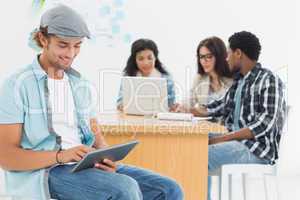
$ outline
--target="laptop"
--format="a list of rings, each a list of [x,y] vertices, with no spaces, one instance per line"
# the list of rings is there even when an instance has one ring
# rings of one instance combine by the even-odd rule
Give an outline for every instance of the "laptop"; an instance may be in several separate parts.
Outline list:
[[[125,114],[138,115],[152,115],[161,112],[168,112],[168,102],[167,85],[167,81],[165,78],[143,77],[136,77],[126,76],[122,78],[123,106],[123,111]]]

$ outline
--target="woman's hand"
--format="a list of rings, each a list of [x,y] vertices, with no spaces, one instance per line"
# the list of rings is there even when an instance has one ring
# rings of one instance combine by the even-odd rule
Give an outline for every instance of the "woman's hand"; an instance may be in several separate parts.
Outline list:
[[[171,107],[170,105],[170,110],[169,108],[170,112],[179,112],[180,104],[178,103],[173,104]]]
[[[121,111],[122,113],[123,111],[123,106],[124,105],[120,104],[117,106],[117,110]]]

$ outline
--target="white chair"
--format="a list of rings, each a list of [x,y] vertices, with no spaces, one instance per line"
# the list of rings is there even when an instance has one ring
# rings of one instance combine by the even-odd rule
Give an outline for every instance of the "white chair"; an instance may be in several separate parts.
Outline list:
[[[228,164],[221,166],[221,168],[209,174],[209,176],[218,176],[218,184],[219,200],[250,200],[254,199],[265,200],[278,200],[279,198],[277,180],[277,167],[276,165],[250,164]],[[281,139],[282,144],[284,139],[287,131],[287,127],[286,122],[284,129]],[[290,111],[290,106],[288,106],[287,115]]]
[[[22,197],[24,198],[20,197],[13,197],[9,195],[7,195],[5,188],[5,183],[4,172],[0,167],[0,200],[33,200],[31,199],[26,198]],[[52,200],[56,200],[54,199],[49,199]]]
[[[4,172],[0,167],[0,197],[3,195],[5,195],[5,181],[4,176]],[[1,200],[1,197],[0,199]]]
[[[271,180],[276,174],[276,166],[265,165],[259,164],[230,164],[226,165],[223,165],[217,174],[216,174],[219,178],[219,200],[248,200],[252,199],[269,200],[278,200],[276,180]]]

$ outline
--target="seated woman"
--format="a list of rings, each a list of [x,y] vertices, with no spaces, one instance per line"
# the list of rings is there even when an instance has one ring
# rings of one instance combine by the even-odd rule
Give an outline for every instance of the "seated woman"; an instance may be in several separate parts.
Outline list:
[[[225,94],[227,90],[232,84],[232,73],[230,72],[228,64],[226,60],[227,54],[226,47],[224,43],[220,38],[216,37],[210,37],[205,39],[200,42],[197,48],[197,58],[198,72],[194,80],[192,88],[190,92],[190,97],[188,101],[184,104],[178,107],[177,111],[193,113],[196,117],[198,114],[198,110],[202,105],[206,105],[211,101],[216,100],[220,98]]]
[[[158,57],[158,49],[156,44],[152,40],[146,39],[139,39],[134,42],[131,47],[131,54],[128,59],[126,67],[123,71],[125,76],[130,76],[153,77],[158,77],[167,78],[168,105],[170,109],[174,106],[175,96],[174,83],[170,75],[161,62]],[[117,102],[117,110],[123,110],[123,102],[122,85],[119,91]]]

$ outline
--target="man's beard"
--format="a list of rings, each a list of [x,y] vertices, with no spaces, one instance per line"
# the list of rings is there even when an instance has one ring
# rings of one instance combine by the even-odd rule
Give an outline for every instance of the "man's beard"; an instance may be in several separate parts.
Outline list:
[[[240,73],[241,67],[242,66],[235,65],[234,67],[233,65],[232,72],[234,74]]]

